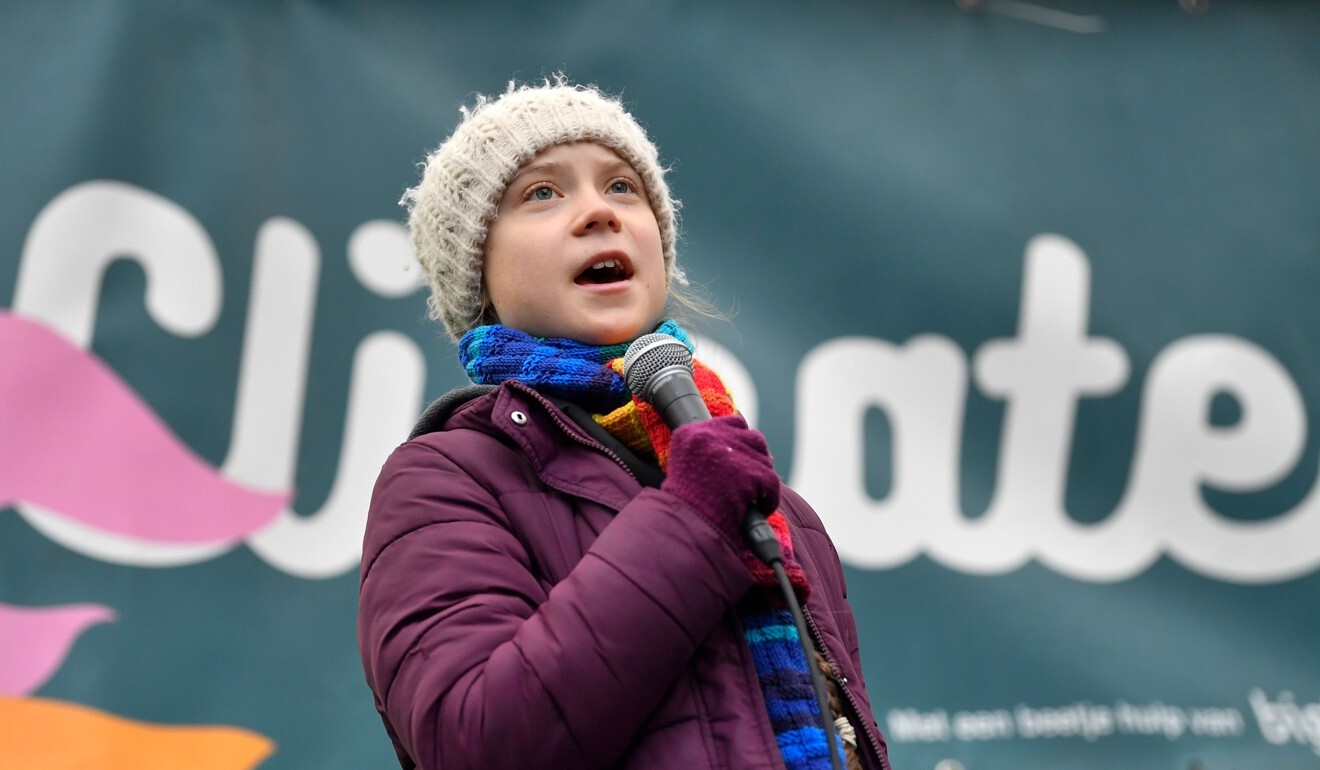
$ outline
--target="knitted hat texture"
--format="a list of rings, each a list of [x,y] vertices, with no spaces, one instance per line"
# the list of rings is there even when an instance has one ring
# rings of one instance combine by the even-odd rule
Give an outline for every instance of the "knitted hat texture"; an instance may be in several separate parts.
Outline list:
[[[516,171],[546,148],[575,141],[591,141],[612,149],[639,174],[658,224],[668,281],[687,282],[676,262],[677,202],[671,196],[655,146],[617,98],[607,96],[593,86],[573,85],[558,77],[538,85],[509,85],[507,90],[496,98],[480,95],[473,109],[462,108],[462,119],[452,134],[427,159],[420,184],[406,192],[401,201],[409,210],[409,223],[415,254],[431,283],[430,315],[443,323],[454,341],[481,323],[481,288],[484,246],[489,223],[495,218],[499,201]]]

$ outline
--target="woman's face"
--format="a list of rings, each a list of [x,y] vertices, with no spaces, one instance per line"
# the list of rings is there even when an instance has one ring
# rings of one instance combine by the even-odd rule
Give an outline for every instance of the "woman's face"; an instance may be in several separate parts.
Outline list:
[[[499,202],[496,217],[489,225],[484,252],[484,290],[501,323],[539,337],[561,337],[598,345],[627,342],[651,330],[661,320],[666,300],[666,275],[659,229],[639,175],[612,150],[591,142],[576,142],[547,148],[518,171]]]

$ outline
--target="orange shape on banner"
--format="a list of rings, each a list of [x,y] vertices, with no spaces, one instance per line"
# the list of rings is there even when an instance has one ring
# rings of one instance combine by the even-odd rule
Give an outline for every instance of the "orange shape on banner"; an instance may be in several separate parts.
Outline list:
[[[237,727],[160,725],[126,719],[82,705],[47,699],[0,696],[0,742],[6,767],[20,767],[29,770],[174,770],[187,767],[191,770],[251,770],[274,751],[275,744],[266,737]]]

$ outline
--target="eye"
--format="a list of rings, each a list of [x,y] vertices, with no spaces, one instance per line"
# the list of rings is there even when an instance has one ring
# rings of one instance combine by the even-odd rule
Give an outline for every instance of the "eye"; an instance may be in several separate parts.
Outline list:
[[[638,190],[631,180],[622,178],[612,181],[607,191],[613,194],[621,194],[634,193]]]
[[[548,185],[540,185],[530,190],[527,195],[527,200],[544,201],[552,200],[555,196],[555,191]]]

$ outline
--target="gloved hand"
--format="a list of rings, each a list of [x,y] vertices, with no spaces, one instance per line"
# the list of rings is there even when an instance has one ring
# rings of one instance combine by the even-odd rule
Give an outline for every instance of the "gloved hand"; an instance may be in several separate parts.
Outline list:
[[[764,435],[750,428],[740,415],[731,415],[681,426],[673,432],[669,452],[667,476],[660,488],[685,501],[732,538],[739,539],[741,524],[747,512],[754,506],[767,513],[776,509],[779,501],[779,483]]]

